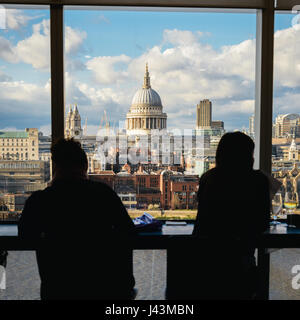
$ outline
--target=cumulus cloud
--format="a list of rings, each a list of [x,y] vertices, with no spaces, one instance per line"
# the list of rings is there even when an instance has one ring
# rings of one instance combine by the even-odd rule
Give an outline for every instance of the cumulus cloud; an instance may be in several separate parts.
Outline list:
[[[290,88],[300,87],[300,28],[295,28],[291,27],[283,30],[279,30],[275,33],[274,44],[274,53],[275,51],[274,60],[274,70],[275,86],[280,87],[278,86],[292,87]]]
[[[84,82],[79,78],[75,81],[75,74],[67,76],[68,101],[81,101],[84,112],[89,112],[99,118],[100,110],[108,109],[107,112],[111,118],[124,119],[129,109],[134,92],[142,86],[145,69],[145,63],[148,61],[152,87],[160,94],[165,111],[168,115],[168,128],[185,126],[191,128],[195,126],[196,106],[200,99],[208,98],[213,101],[213,109],[214,117],[220,119],[227,118],[228,114],[235,114],[236,118],[240,117],[244,123],[248,123],[248,117],[254,110],[254,99],[255,41],[251,40],[244,41],[234,46],[226,46],[216,50],[202,41],[203,34],[199,31],[195,32],[173,29],[175,30],[164,30],[162,43],[154,46],[136,58],[131,58],[125,55],[111,56],[87,57],[86,68],[90,71],[93,78],[96,82]]]
[[[66,34],[66,48],[68,59],[68,71],[65,76],[66,92],[66,99],[67,105],[77,103],[83,119],[88,116],[88,125],[95,129],[105,109],[111,121],[124,120],[135,91],[142,86],[145,69],[145,63],[148,61],[152,88],[160,94],[165,111],[168,115],[168,128],[181,127],[194,128],[196,119],[196,106],[200,99],[209,98],[213,103],[213,118],[217,120],[224,120],[227,129],[233,129],[244,126],[248,127],[248,117],[254,112],[255,58],[255,40],[246,40],[234,45],[230,45],[215,49],[205,43],[201,31],[194,32],[176,29],[164,31],[162,43],[158,43],[137,57],[132,58],[124,54],[116,56],[104,56],[92,57],[85,54],[83,61],[75,55],[82,47],[87,36],[85,32],[69,28]],[[300,101],[299,77],[300,55],[300,30],[293,28],[289,28],[275,32],[275,86],[276,98],[274,102],[276,113],[298,112],[298,101]],[[43,42],[48,37],[49,27],[46,20],[34,27],[32,36],[26,39],[15,50],[7,43],[3,42],[4,53],[0,52],[12,61],[18,58],[22,48],[26,56],[30,53],[24,49],[28,47],[31,40],[33,47],[37,41]],[[33,111],[37,104],[29,99],[45,101],[50,98],[49,89],[50,84],[40,87],[30,84],[22,83],[23,88],[17,89],[19,84],[15,84],[14,89],[16,93],[15,102],[21,103],[21,99],[25,99],[26,103],[33,103]],[[8,101],[12,101],[12,90],[5,79],[6,89],[0,88],[0,97],[4,97]],[[39,69],[46,67],[48,62],[37,57],[27,62]],[[84,71],[84,77],[79,73]]]
[[[213,101],[213,112],[216,116],[222,113],[233,112],[244,114],[253,112],[254,105],[248,102],[254,99],[255,57],[255,41],[251,40],[244,41],[236,45],[223,47],[219,50],[215,50],[210,46],[202,42],[201,37],[198,32],[175,30],[164,30],[164,45],[160,46],[155,46],[139,57],[130,62],[128,70],[133,77],[138,77],[141,85],[145,62],[149,63],[152,87],[158,91],[161,97],[165,110],[168,114],[170,125],[174,124],[177,116],[182,120],[184,116],[189,123],[195,125],[195,112],[197,103],[205,97]],[[165,50],[165,44],[169,44]]]
[[[2,59],[6,61],[11,63],[15,63],[19,60],[14,48],[10,42],[10,41],[5,38],[1,36],[0,37],[0,59]]]
[[[198,37],[202,35],[199,32],[195,33],[189,31],[174,29],[173,30],[165,29],[163,35],[163,41],[167,43],[170,43],[175,45],[186,46],[192,45],[198,41]]]
[[[43,19],[40,23],[32,25],[32,34],[28,37],[19,41],[14,47],[10,41],[0,36],[0,58],[8,62],[13,63],[23,62],[31,65],[36,69],[49,71],[50,61],[50,20]],[[84,64],[78,61],[71,61],[69,56],[73,56],[80,50],[86,36],[86,32],[73,29],[67,25],[65,35],[65,49],[67,56],[67,61],[72,70],[85,68]]]
[[[96,81],[102,84],[111,84],[122,81],[128,77],[128,72],[121,69],[123,65],[128,63],[131,60],[131,58],[123,54],[119,56],[105,56],[92,58],[92,59],[87,61],[86,64],[88,70],[92,71]],[[119,67],[119,70],[116,68]]]
[[[299,111],[300,91],[289,91],[280,96],[276,97],[274,100],[274,113],[275,115],[279,114],[294,113],[299,113]]]
[[[77,80],[68,73],[65,73],[65,80],[67,96],[66,97],[66,104],[78,104],[80,107],[80,112],[84,117],[88,115],[90,122],[94,123],[100,121],[100,116],[103,115],[104,110],[107,110],[109,117],[115,121],[120,118],[125,117],[127,109],[129,102],[129,95],[123,91],[117,92],[112,88],[99,88],[90,84]]]
[[[0,82],[8,81],[12,80],[12,78],[6,74],[1,70],[0,71]]]
[[[38,18],[38,16],[29,16],[25,15],[23,11],[18,9],[14,9],[8,8],[10,9],[6,9],[5,14],[6,12],[6,28],[15,30],[19,30],[25,27],[31,19],[32,20]]]
[[[38,102],[44,103],[45,101],[49,101],[50,95],[50,87],[48,83],[43,87],[35,84],[29,83],[22,81],[11,81],[7,82],[0,82],[0,96],[2,100],[19,102],[22,103],[34,103]],[[1,104],[1,111],[6,111],[17,112],[21,110],[11,110],[10,105]],[[37,111],[42,111],[40,110],[34,110]]]
[[[72,27],[66,26],[65,31],[65,46],[66,54],[74,54],[79,50],[87,36],[86,32],[84,31],[82,31],[75,29],[70,28]]]
[[[34,68],[39,69],[49,69],[50,53],[50,20],[43,20],[42,22],[37,24],[33,25],[33,32],[31,36],[22,40],[18,42],[15,49],[18,56],[20,60],[28,64],[31,64]]]
[[[8,81],[6,82],[0,82],[0,106],[1,104],[0,113],[1,125],[8,127],[15,127],[22,131],[27,127],[38,127],[45,122],[50,123],[50,113],[51,109],[50,104],[50,86],[48,81],[45,85],[40,85],[29,83],[22,81]]]

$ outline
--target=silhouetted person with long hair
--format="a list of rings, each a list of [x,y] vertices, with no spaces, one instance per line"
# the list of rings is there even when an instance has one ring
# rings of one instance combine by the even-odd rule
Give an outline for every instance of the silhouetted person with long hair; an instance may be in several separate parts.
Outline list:
[[[257,236],[267,229],[269,220],[270,208],[269,186],[268,177],[258,170],[253,170],[253,163],[254,143],[250,137],[240,132],[234,132],[224,134],[218,145],[216,155],[216,166],[202,175],[199,182],[198,199],[198,212],[193,233],[195,237],[206,236],[212,241],[212,247],[201,258],[203,262],[203,268],[208,274],[204,275],[199,290],[199,296],[204,298],[231,299],[250,299],[256,294],[258,277],[255,256],[255,244]],[[227,241],[233,245],[226,246]]]
[[[88,163],[86,155],[80,144],[72,139],[67,140],[61,139],[51,148],[54,171],[54,177],[51,185],[42,191],[34,192],[26,202],[19,224],[19,237],[26,239],[42,240],[40,246],[36,251],[38,265],[41,281],[41,299],[130,299],[133,292],[134,280],[132,266],[132,251],[129,245],[130,236],[134,233],[134,226],[126,210],[117,194],[106,184],[89,180],[87,176]]]

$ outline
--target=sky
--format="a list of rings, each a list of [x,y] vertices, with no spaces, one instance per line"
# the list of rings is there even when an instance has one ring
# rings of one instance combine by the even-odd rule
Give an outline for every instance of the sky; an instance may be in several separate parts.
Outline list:
[[[142,86],[146,61],[148,62],[152,88],[158,92],[161,98],[164,110],[168,116],[168,128],[193,129],[196,123],[196,106],[202,98],[212,100],[213,120],[224,120],[226,130],[248,128],[248,117],[254,112],[256,12],[239,13],[227,12],[168,12],[150,11],[74,10],[68,9],[64,11],[65,35],[65,88],[66,112],[70,104],[77,104],[82,120],[82,127],[87,121],[87,134],[96,134],[105,109],[109,120],[113,125],[125,119],[135,92]],[[0,130],[23,130],[27,127],[37,127],[45,134],[50,134],[50,68],[49,10],[46,6],[43,10],[5,9],[5,28],[0,30]],[[281,113],[299,112],[300,90],[300,25],[291,22],[295,15],[285,14],[277,14],[275,24],[274,116]]]

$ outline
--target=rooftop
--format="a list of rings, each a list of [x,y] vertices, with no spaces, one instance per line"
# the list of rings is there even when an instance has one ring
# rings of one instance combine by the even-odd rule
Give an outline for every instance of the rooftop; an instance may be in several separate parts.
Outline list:
[[[22,131],[9,131],[5,132],[0,132],[0,138],[28,138],[28,132]]]

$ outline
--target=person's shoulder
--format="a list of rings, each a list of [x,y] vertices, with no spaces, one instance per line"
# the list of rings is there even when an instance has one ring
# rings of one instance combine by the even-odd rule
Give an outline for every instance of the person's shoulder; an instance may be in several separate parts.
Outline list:
[[[27,202],[34,201],[35,201],[41,197],[45,192],[45,191],[47,188],[43,190],[39,190],[35,191],[32,193],[31,194],[27,199]]]
[[[109,185],[105,183],[100,181],[96,181],[90,180],[89,179],[85,182],[88,187],[94,189],[95,191],[99,191],[100,190],[104,192],[115,194],[115,192]]]
[[[252,173],[255,178],[263,180],[268,181],[268,179],[267,175],[260,170],[252,170]]]
[[[211,169],[210,169],[201,175],[200,179],[201,181],[205,181],[210,179],[216,176],[218,171],[217,172],[217,168],[213,168]]]
[[[48,193],[49,187],[46,188],[42,190],[39,190],[35,191],[28,197],[26,201],[26,205],[28,208],[37,206],[40,203],[44,201],[46,196]]]
[[[269,179],[267,175],[260,170],[253,170],[252,173],[254,180],[253,182],[262,187],[269,187]]]

